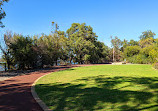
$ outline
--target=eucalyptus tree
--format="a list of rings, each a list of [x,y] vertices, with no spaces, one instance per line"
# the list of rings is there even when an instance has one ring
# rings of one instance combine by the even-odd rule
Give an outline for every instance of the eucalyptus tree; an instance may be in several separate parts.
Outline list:
[[[150,30],[149,30],[142,32],[142,35],[138,38],[140,38],[139,43],[139,45],[143,48],[149,45],[153,44],[154,40],[154,37],[156,34]]]
[[[80,64],[84,62],[85,55],[89,55],[89,50],[93,47],[95,46],[91,43],[95,41],[97,36],[95,34],[90,26],[86,26],[86,24],[84,23],[81,24],[77,23],[73,23],[69,29],[67,31],[69,47],[70,58],[73,58],[74,63],[75,62],[79,62]],[[70,61],[71,63],[71,60]]]
[[[120,61],[121,55],[121,50],[122,42],[116,35],[114,39],[111,37],[111,42],[113,49],[113,61]]]
[[[67,31],[69,47],[70,58],[74,57],[73,58],[74,62],[77,62],[81,64],[86,62],[86,63],[90,62],[91,63],[98,63],[100,58],[103,58],[104,56],[103,52],[103,47],[105,48],[103,44],[104,43],[98,42],[97,38],[99,37],[93,32],[93,28],[91,26],[87,26],[85,23],[79,24],[81,23],[73,23],[69,29]]]

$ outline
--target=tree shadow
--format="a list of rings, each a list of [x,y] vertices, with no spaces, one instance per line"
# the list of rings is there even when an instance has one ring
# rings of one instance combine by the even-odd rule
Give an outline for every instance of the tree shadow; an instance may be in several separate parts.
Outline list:
[[[9,80],[0,81],[0,111],[42,111],[42,109],[34,99],[32,96],[31,91],[31,87],[34,81],[39,77],[48,73],[49,73],[62,70],[69,68],[75,67],[73,66],[57,66],[59,67],[54,67],[49,69],[49,68],[41,70],[39,70],[35,72],[35,69],[34,71],[30,71],[30,73],[27,73],[24,75],[19,76],[15,78],[7,79]],[[22,73],[20,72],[19,72],[17,73]],[[11,71],[10,73],[12,73]],[[1,78],[1,74],[0,76]],[[29,76],[30,75],[32,76]]]
[[[31,84],[32,83],[16,83],[16,80],[14,83],[2,84],[0,84],[0,111],[42,111],[41,107],[39,106],[33,98],[31,94],[30,88]]]
[[[55,111],[62,110],[84,111],[103,110],[120,110],[124,111],[128,110],[132,111],[145,110],[145,109],[150,110],[152,107],[154,110],[158,110],[158,78],[156,77],[128,77],[120,76],[110,77],[103,75],[99,75],[101,76],[96,76],[86,77],[79,79],[76,80],[70,83],[60,83],[46,84],[42,84],[36,85],[36,90],[41,99],[49,106]],[[93,86],[89,85],[89,83],[92,83],[93,81]]]

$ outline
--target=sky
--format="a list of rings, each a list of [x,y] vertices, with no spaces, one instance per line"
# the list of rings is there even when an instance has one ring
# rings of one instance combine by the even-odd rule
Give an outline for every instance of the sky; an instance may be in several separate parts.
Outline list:
[[[14,32],[26,35],[31,35],[44,33],[48,35],[51,31],[51,21],[58,23],[60,30],[65,31],[70,28],[72,23],[86,23],[86,25],[90,25],[98,36],[98,40],[103,42],[110,47],[110,36],[118,36],[121,40],[125,39],[130,40],[130,39],[139,40],[139,37],[143,31],[150,30],[158,34],[158,0],[10,0],[9,2],[4,4],[3,8],[6,12],[7,16],[2,20],[6,28],[0,29],[0,40],[2,40],[2,35],[6,30],[10,30]]]

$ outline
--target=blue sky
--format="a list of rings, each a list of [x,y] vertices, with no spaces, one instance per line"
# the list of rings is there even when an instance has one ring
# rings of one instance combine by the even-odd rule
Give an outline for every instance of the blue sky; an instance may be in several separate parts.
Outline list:
[[[7,15],[3,21],[3,22],[6,27],[0,30],[1,34],[6,30],[10,30],[14,32],[19,33],[26,35],[31,35],[38,34],[42,33],[49,34],[51,30],[51,23],[52,21],[56,22],[60,26],[60,30],[66,31],[70,27],[72,23],[85,23],[93,27],[94,31],[98,36],[98,39],[103,42],[110,47],[110,36],[118,36],[121,40],[125,39],[129,40],[132,39],[137,40],[141,33],[146,30],[151,30],[157,34],[158,34],[158,0],[10,0],[9,2],[4,4],[4,9]]]

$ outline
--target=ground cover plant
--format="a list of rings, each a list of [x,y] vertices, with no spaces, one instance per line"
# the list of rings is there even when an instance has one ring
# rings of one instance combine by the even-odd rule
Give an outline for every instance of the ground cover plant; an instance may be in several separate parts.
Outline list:
[[[76,111],[82,111],[82,110],[86,111],[99,110],[130,110],[134,111],[141,110],[148,110],[152,111],[154,110],[158,110],[158,71],[154,69],[151,65],[100,65],[96,66],[80,67],[68,69],[64,71],[61,71],[50,74],[42,78],[37,82],[35,87],[36,91],[41,99],[49,106],[49,108],[55,111],[63,110]]]

